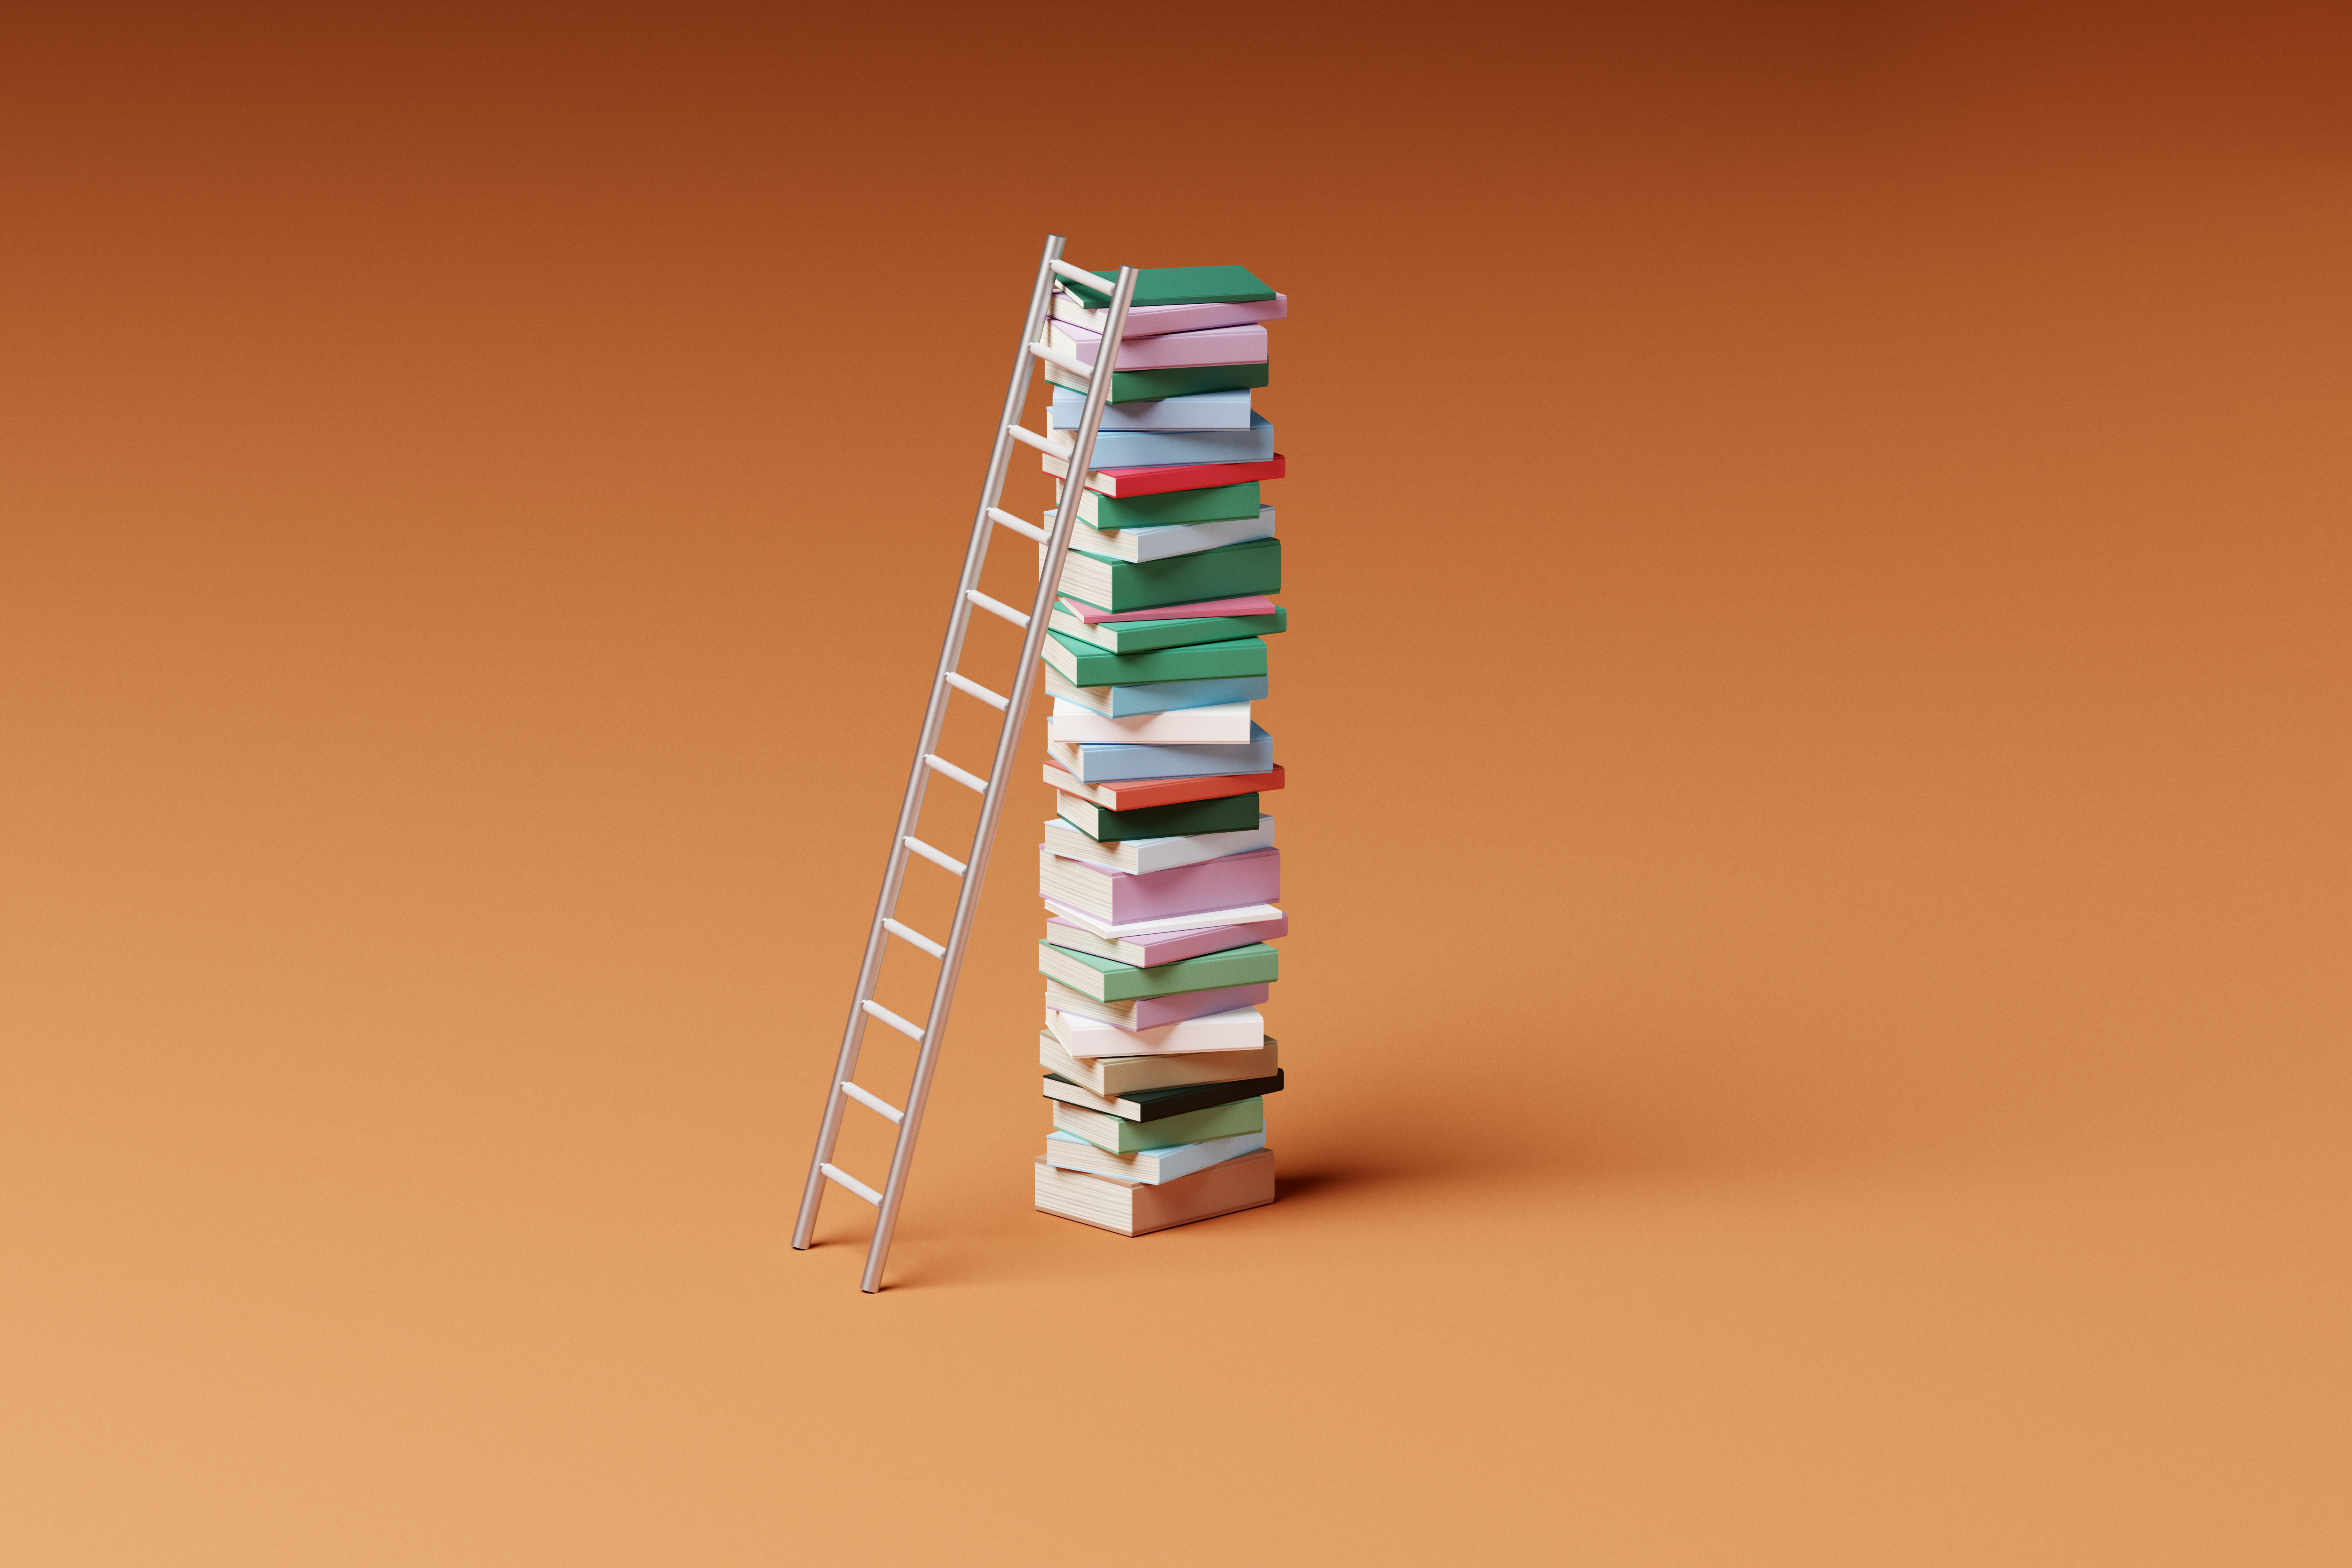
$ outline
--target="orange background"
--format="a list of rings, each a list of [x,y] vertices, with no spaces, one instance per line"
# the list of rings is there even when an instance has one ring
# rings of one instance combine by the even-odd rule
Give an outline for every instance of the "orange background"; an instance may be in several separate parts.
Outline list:
[[[964,1563],[2331,1564],[2345,1562],[2344,618],[2352,115],[2337,9],[1940,5],[1156,11],[695,6],[20,7],[5,50],[5,1079],[0,1558],[30,1565]],[[1013,808],[886,1295],[856,1291],[864,1209],[836,1196],[814,1253],[784,1237],[1030,267],[1049,228],[1087,265],[1244,262],[1294,298],[1265,408],[1297,473],[1277,488],[1295,614],[1265,715],[1295,786],[1277,799],[1297,928],[1272,1014],[1294,1084],[1272,1107],[1286,1195],[1275,1207],[1134,1242],[1034,1215],[1033,791]],[[873,1120],[855,1110],[845,1164],[878,1180]],[[910,920],[936,930],[941,878],[915,867]],[[1013,643],[983,626],[965,668],[985,680]],[[985,757],[968,711],[948,754]]]

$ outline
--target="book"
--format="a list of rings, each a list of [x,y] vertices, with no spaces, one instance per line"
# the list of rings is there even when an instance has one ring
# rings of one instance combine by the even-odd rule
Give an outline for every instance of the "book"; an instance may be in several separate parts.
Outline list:
[[[1121,1057],[1081,1058],[1069,1051],[1050,1030],[1042,1030],[1039,1037],[1040,1067],[1096,1094],[1116,1098],[1141,1090],[1266,1078],[1279,1070],[1278,1043],[1270,1037],[1256,1049]],[[1170,1027],[1192,1027],[1199,1019]]]
[[[1263,1032],[1264,1017],[1254,1006],[1243,1006],[1140,1030],[1129,1030],[1089,1016],[1048,1008],[1045,1016],[1048,1033],[1074,1058],[1097,1060],[1113,1058],[1217,1055],[1259,1051],[1269,1042]]]
[[[1286,914],[1269,920],[1193,928],[1119,938],[1100,936],[1076,922],[1062,916],[1048,920],[1045,941],[1065,949],[1140,967],[1148,967],[1254,943],[1268,942],[1288,933]]]
[[[1277,533],[1276,508],[1265,505],[1255,517],[1216,520],[1200,523],[1159,525],[1103,531],[1081,523],[1074,526],[1069,542],[1074,548],[1125,561],[1142,562],[1202,552],[1247,541],[1273,537]],[[1042,558],[1045,545],[1038,546]]]
[[[1144,744],[1235,744],[1247,742],[1252,731],[1250,701],[1232,702],[1115,717],[1095,713],[1079,704],[1056,698],[1047,721],[1048,741],[1079,743]]]
[[[1066,795],[1111,811],[1135,810],[1182,802],[1220,798],[1231,794],[1273,791],[1286,787],[1286,773],[1279,764],[1257,775],[1174,777],[1088,784],[1050,762],[1045,765],[1043,782]]]
[[[1097,432],[1245,430],[1252,426],[1252,389],[1237,388],[1194,394],[1181,396],[1107,405]],[[1082,426],[1086,395],[1072,389],[1053,387],[1047,411],[1047,426],[1054,430],[1076,430]]]
[[[1051,1110],[1055,1128],[1111,1152],[1125,1153],[1265,1131],[1263,1100],[1255,1097],[1148,1122],[1132,1121],[1100,1111],[1054,1102]]]
[[[1074,550],[1067,551],[1059,583],[1059,595],[1094,607],[1117,612],[1184,605],[1204,600],[1277,593],[1281,586],[1282,540],[1262,538],[1154,561],[1128,562]]]
[[[1183,915],[1114,922],[1060,901],[1049,893],[1041,893],[1041,901],[1052,917],[1072,921],[1099,938],[1121,940],[1171,931],[1199,930],[1213,926],[1242,924],[1286,918],[1286,912],[1274,903],[1255,903],[1210,910],[1192,911]]]
[[[1117,1096],[1102,1096],[1060,1076],[1047,1073],[1042,1080],[1045,1099],[1137,1121],[1150,1121],[1276,1092],[1284,1087],[1283,1074],[1278,1072],[1255,1079],[1221,1081],[1140,1091]]]
[[[1268,674],[1265,643],[1257,637],[1244,637],[1118,654],[1050,628],[1040,655],[1046,665],[1075,686],[1090,687],[1238,677],[1259,677]],[[1172,774],[1184,770],[1173,768],[1162,771]]]
[[[1055,946],[1049,942],[1039,942],[1039,973],[1095,1002],[1127,1003],[1207,990],[1270,983],[1278,979],[1278,951],[1266,943],[1256,943],[1144,969]]]
[[[1097,468],[1185,464],[1244,462],[1269,459],[1274,452],[1274,426],[1261,416],[1253,414],[1245,428],[1189,431],[1098,430],[1089,461]]]
[[[1269,1204],[1276,1200],[1274,1155],[1264,1147],[1185,1176],[1155,1184],[1123,1180],[1083,1171],[1058,1168],[1038,1156],[1035,1168],[1034,1205],[1037,1210],[1123,1236],[1137,1237]]]
[[[1189,835],[1247,831],[1258,826],[1260,795],[1255,792],[1144,808],[1124,813],[1107,810],[1087,800],[1067,795],[1056,795],[1056,815],[1096,845],[1110,845],[1123,841]]]
[[[1281,479],[1286,474],[1286,459],[1280,452],[1261,462],[1208,463],[1094,468],[1087,474],[1086,487],[1115,499]],[[1039,454],[1044,471],[1058,479],[1066,479],[1069,468],[1066,458],[1052,453]]]
[[[1125,336],[1146,336],[1213,327],[1286,319],[1287,297],[1277,293],[1270,300],[1131,306],[1122,328]],[[1049,297],[1049,311],[1055,319],[1070,321],[1099,333],[1105,330],[1108,317],[1108,306],[1091,307],[1067,289],[1056,289]]]
[[[1090,626],[1077,616],[1084,602],[1057,599],[1049,614],[1048,631],[1107,652],[1123,654],[1145,653],[1162,648],[1192,647],[1280,633],[1286,629],[1286,606],[1276,606],[1270,616],[1186,617],[1129,622],[1121,619]]]
[[[1181,775],[1199,776],[1264,772],[1272,763],[1272,736],[1261,727],[1252,725],[1252,740],[1246,744],[1132,744],[1046,742],[1049,758],[1087,784],[1123,778],[1152,778]]]
[[[1048,1134],[1045,1161],[1056,1168],[1153,1185],[1174,1181],[1265,1147],[1265,1134],[1261,1131],[1121,1155],[1110,1153],[1068,1133],[1056,1131]]]
[[[1059,817],[1045,826],[1043,847],[1057,856],[1102,868],[1134,875],[1154,872],[1268,847],[1276,842],[1275,818],[1262,815],[1251,828],[1098,842]]]
[[[1263,509],[1260,483],[1248,481],[1114,499],[1092,489],[1081,489],[1078,521],[1088,527],[1106,531],[1255,518]],[[1055,507],[1059,505],[1067,484],[1056,481]]]
[[[1107,717],[1120,717],[1206,707],[1226,702],[1251,702],[1267,696],[1268,679],[1262,676],[1096,687],[1076,687],[1047,667],[1044,671],[1044,687],[1048,695]]]
[[[1108,870],[1041,849],[1040,888],[1045,895],[1108,922],[1121,923],[1190,915],[1279,899],[1281,850],[1269,847],[1147,873],[1129,873]]]
[[[1092,999],[1049,978],[1045,982],[1045,1000],[1049,1008],[1105,1023],[1129,1033],[1138,1033],[1209,1015],[1241,1008],[1254,1008],[1266,1001],[1270,994],[1269,983],[1200,990],[1113,1003]]]
[[[1109,402],[1114,405],[1213,391],[1263,387],[1270,384],[1270,364],[1262,362],[1255,364],[1233,364],[1140,371],[1114,371]],[[1042,365],[1046,381],[1054,386],[1084,392],[1089,387],[1088,377],[1046,362]]]
[[[1203,267],[1138,268],[1135,290],[1130,297],[1130,308],[1271,300],[1283,298],[1246,268],[1236,264]],[[1056,288],[1074,294],[1081,303],[1097,309],[1109,306],[1119,268],[1088,270],[1109,280],[1099,288],[1057,273]]]
[[[1272,613],[1276,607],[1272,600],[1263,595],[1246,595],[1129,611],[1113,611],[1075,600],[1066,602],[1063,606],[1088,626],[1103,624],[1123,624],[1167,618],[1195,618],[1255,616]]]
[[[1265,362],[1268,358],[1268,332],[1262,323],[1245,323],[1143,337],[1123,338],[1113,363],[1113,372],[1183,368]],[[1101,351],[1102,334],[1069,321],[1049,320],[1045,325],[1047,345],[1073,357],[1092,370]]]

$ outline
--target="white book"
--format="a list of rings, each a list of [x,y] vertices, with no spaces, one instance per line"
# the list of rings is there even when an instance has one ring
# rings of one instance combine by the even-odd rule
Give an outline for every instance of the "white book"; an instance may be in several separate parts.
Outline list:
[[[1202,523],[1157,525],[1119,530],[1100,530],[1080,523],[1074,527],[1070,547],[1137,563],[1203,552],[1234,543],[1277,536],[1276,508],[1269,505],[1260,507],[1258,517],[1219,520]],[[1044,546],[1038,547],[1042,564]]]
[[[1171,1181],[1265,1147],[1265,1136],[1262,1131],[1121,1155],[1104,1151],[1058,1129],[1048,1135],[1045,1159],[1052,1165],[1151,1185]]]
[[[1131,307],[1125,323],[1125,336],[1147,336],[1219,326],[1286,319],[1287,296],[1277,293],[1273,300]],[[1049,312],[1054,319],[1071,321],[1099,333],[1108,327],[1108,307],[1090,307],[1066,290],[1057,289],[1049,296]]]
[[[1189,914],[1124,922],[1111,922],[1053,897],[1042,896],[1041,900],[1052,913],[1074,922],[1100,937],[1114,939],[1279,919],[1286,911],[1268,902]]]
[[[1056,696],[1047,727],[1047,741],[1069,743],[1198,744],[1243,744],[1252,738],[1252,702],[1234,701],[1118,717],[1097,714],[1076,703]]]
[[[1246,430],[1251,427],[1251,391],[1244,389],[1213,391],[1105,405],[1099,429],[1106,431],[1193,431],[1212,429]],[[1055,386],[1048,413],[1048,428],[1061,432],[1079,429],[1087,394]]]
[[[1188,1019],[1139,1031],[1123,1029],[1108,1023],[1049,1008],[1045,1012],[1046,1027],[1073,1057],[1087,1058],[1260,1050],[1265,1043],[1263,1014],[1255,1007],[1244,1007]]]
[[[1101,842],[1093,839],[1068,821],[1058,817],[1045,825],[1043,847],[1057,857],[1080,860],[1105,869],[1133,874],[1143,874],[1271,847],[1276,843],[1275,818],[1262,813],[1255,829]],[[1200,922],[1196,917],[1184,917],[1196,922],[1186,930],[1217,922]]]

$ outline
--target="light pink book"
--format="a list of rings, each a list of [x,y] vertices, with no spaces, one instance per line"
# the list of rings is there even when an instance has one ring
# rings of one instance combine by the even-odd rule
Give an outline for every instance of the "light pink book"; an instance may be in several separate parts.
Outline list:
[[[1139,1032],[1221,1012],[1258,1006],[1270,997],[1270,984],[1265,983],[1176,994],[1115,1004],[1102,1004],[1049,980],[1045,980],[1045,998],[1048,1008],[1110,1024],[1126,1031]]]
[[[1041,893],[1066,901],[1099,920],[1118,924],[1265,902],[1280,898],[1280,849],[1272,847],[1146,873],[1129,874],[1061,857],[1041,845]]]
[[[1286,319],[1287,297],[1279,293],[1271,300],[1132,307],[1125,322],[1125,335],[1131,338]],[[1051,297],[1052,316],[1101,332],[1108,315],[1108,308],[1089,308],[1067,292],[1056,289]]]
[[[1268,333],[1263,325],[1251,324],[1122,340],[1114,368],[1118,371],[1261,363],[1268,359]],[[1071,353],[1085,363],[1092,366],[1100,350],[1100,334],[1068,322],[1053,321],[1048,328],[1051,345]]]
[[[1119,941],[1120,952],[1104,953],[1098,951],[1104,941],[1076,921],[1057,918],[1047,921],[1046,942],[1145,968],[1278,938],[1288,932],[1287,916],[1275,920],[1152,933]]]
[[[1241,616],[1274,614],[1278,606],[1266,595],[1252,595],[1125,612],[1111,612],[1065,598],[1060,605],[1087,626],[1163,619]]]

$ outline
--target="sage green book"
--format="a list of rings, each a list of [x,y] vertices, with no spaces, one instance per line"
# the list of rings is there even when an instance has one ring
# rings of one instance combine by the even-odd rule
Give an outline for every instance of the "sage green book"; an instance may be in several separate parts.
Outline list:
[[[1108,1152],[1125,1154],[1264,1131],[1263,1097],[1255,1098],[1149,1121],[1130,1121],[1105,1112],[1054,1100],[1052,1106],[1054,1127]]]
[[[1261,538],[1151,561],[1131,562],[1074,548],[1068,550],[1058,588],[1065,596],[1114,613],[1276,593],[1281,589],[1281,539]]]
[[[1213,391],[1252,389],[1270,385],[1269,363],[1262,363],[1113,372],[1111,403],[1151,400]],[[1044,374],[1050,384],[1078,391],[1087,390],[1087,381],[1048,363]]]
[[[1114,843],[1130,839],[1249,830],[1258,826],[1259,795],[1253,793],[1117,811],[1056,791],[1056,815],[1098,843]]]
[[[1236,265],[1200,267],[1139,268],[1132,306],[1251,302],[1274,300],[1277,293],[1244,267]],[[1108,306],[1119,269],[1087,269],[1110,281],[1097,289],[1062,273],[1055,280],[1091,309]]]
[[[1150,967],[1139,967],[1040,942],[1039,973],[1096,1001],[1118,1002],[1223,987],[1269,983],[1278,979],[1278,952],[1268,943],[1259,942]]]
[[[1120,685],[1169,680],[1265,675],[1269,672],[1264,639],[1254,637],[1129,654],[1115,654],[1050,629],[1042,658],[1065,679],[1078,686]]]
[[[1262,505],[1258,480],[1121,499],[1108,497],[1089,489],[1080,500],[1080,520],[1097,530],[1113,531],[1131,528],[1184,524],[1259,517]]]
[[[1129,654],[1280,633],[1286,629],[1286,606],[1276,606],[1274,615],[1232,617],[1175,617],[1171,619],[1086,625],[1066,601],[1058,600],[1049,618],[1049,630],[1113,653]]]

